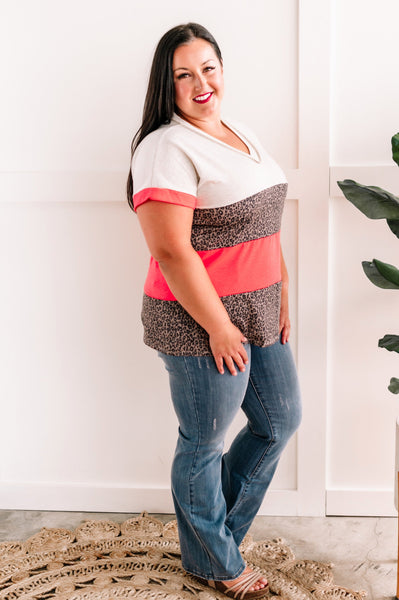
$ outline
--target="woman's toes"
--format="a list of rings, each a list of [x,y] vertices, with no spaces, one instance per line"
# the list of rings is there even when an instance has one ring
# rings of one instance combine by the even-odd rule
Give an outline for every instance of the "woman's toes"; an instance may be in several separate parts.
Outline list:
[[[257,591],[266,587],[268,582],[267,581],[265,578],[261,577],[254,585],[255,586],[251,586],[250,591]]]
[[[249,591],[257,591],[262,589],[266,587],[268,582],[266,581],[268,580],[263,577],[259,577],[259,578],[249,589]],[[239,582],[243,577],[245,575],[249,573],[253,573],[251,568],[247,567],[246,568],[242,575],[237,578],[234,580],[230,580],[223,582],[229,587]]]

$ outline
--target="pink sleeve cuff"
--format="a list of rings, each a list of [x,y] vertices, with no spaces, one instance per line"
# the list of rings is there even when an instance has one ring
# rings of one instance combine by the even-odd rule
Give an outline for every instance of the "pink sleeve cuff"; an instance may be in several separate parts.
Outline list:
[[[191,208],[195,209],[197,200],[196,197],[186,193],[164,188],[145,188],[134,195],[133,198],[134,206],[135,210],[142,204],[148,201],[155,201],[164,202]]]

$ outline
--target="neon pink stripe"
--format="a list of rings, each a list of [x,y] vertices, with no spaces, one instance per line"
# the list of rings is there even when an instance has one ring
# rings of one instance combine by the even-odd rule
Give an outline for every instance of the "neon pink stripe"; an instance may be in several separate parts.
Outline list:
[[[198,251],[219,296],[225,296],[253,291],[266,288],[281,280],[280,254],[280,231],[270,236],[246,242],[230,247],[207,251]],[[161,272],[157,262],[152,257],[144,288],[144,292],[151,297],[163,300],[176,300],[169,288]]]
[[[134,209],[150,200],[179,205],[195,209],[196,204],[196,197],[186,193],[164,188],[146,188],[133,195]]]

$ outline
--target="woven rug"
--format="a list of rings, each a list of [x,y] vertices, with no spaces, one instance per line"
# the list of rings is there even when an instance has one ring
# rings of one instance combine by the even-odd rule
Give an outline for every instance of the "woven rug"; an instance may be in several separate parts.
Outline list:
[[[24,542],[14,541],[0,543],[0,600],[10,600],[18,599],[101,600],[124,598],[156,600],[226,600],[226,596],[200,584],[184,572],[181,565],[176,520],[165,525],[143,512],[139,517],[129,519],[121,524],[107,520],[86,520],[73,531],[55,528],[44,528]],[[258,567],[269,580],[271,598],[285,600],[320,600],[335,599],[360,600],[365,597],[365,592],[355,592],[333,584],[332,566],[308,560],[298,560],[282,539],[255,542],[248,535],[243,542],[241,549],[244,559],[249,565]]]

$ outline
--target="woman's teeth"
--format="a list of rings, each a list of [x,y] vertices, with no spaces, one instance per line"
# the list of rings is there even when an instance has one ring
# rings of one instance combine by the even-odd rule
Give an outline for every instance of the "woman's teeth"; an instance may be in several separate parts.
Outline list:
[[[196,102],[205,102],[211,97],[212,93],[213,92],[210,92],[203,95],[195,97],[194,100]]]

